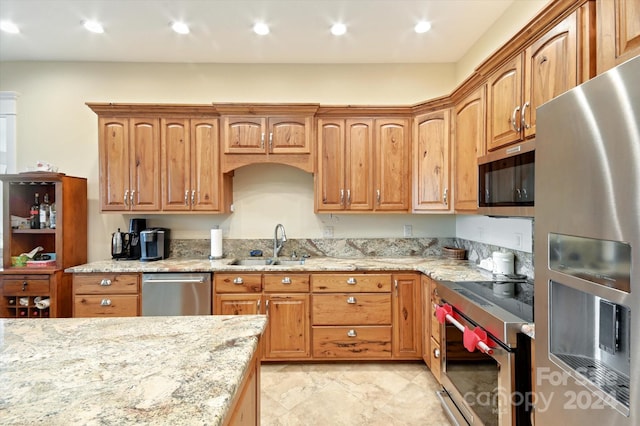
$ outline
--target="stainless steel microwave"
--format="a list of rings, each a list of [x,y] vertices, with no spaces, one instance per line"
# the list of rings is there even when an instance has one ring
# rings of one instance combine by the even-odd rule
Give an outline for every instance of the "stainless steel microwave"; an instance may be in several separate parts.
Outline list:
[[[478,168],[479,177],[478,212],[485,215],[494,216],[516,216],[533,217],[535,201],[535,141],[528,141],[520,144],[500,149],[480,158]]]

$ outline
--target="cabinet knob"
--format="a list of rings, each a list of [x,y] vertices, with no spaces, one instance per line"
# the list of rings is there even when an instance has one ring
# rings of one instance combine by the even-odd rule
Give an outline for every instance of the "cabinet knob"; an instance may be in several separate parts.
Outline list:
[[[292,281],[291,281],[290,277],[285,277],[281,280],[282,284],[291,284]]]
[[[441,349],[438,348],[434,349],[433,354],[434,354],[434,358],[440,358],[440,350]]]
[[[111,306],[111,302],[112,303],[110,299],[102,299],[100,305],[103,306]]]
[[[348,330],[346,334],[347,334],[348,337],[356,337],[357,335],[356,331],[353,329],[349,329],[351,330]]]
[[[244,283],[243,278],[241,277],[237,277],[233,279],[233,283],[237,285],[240,285]]]
[[[101,286],[110,286],[112,283],[110,279],[107,279],[105,278],[101,280],[100,285]]]
[[[349,277],[346,281],[346,283],[350,285],[354,285],[357,284],[357,280],[355,278],[351,277]]]
[[[357,302],[356,298],[352,296],[348,297],[346,302],[349,304],[356,304]]]

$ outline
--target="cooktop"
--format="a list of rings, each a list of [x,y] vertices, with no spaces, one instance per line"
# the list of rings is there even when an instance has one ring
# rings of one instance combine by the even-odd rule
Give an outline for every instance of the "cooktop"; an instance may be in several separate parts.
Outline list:
[[[522,319],[527,322],[534,322],[533,306],[534,296],[533,285],[527,282],[514,282],[514,291],[513,296],[503,296],[494,294],[494,286],[505,284],[501,281],[471,281],[469,282],[456,282],[458,289],[455,290],[469,298],[469,294],[480,296],[480,300],[476,299],[475,302],[481,305],[495,305]]]

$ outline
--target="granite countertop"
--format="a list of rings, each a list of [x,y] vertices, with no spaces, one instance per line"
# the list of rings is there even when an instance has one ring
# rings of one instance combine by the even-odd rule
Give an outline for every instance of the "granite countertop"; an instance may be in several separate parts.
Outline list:
[[[72,273],[117,272],[239,272],[288,271],[295,272],[299,271],[320,272],[334,271],[338,272],[361,271],[417,271],[439,280],[449,280],[466,281],[491,279],[491,274],[478,268],[474,263],[467,260],[458,260],[440,257],[425,258],[421,257],[401,257],[393,258],[375,257],[349,258],[314,257],[306,259],[302,265],[272,265],[266,266],[228,265],[234,259],[222,259],[218,260],[170,258],[158,261],[150,262],[111,260],[98,261],[72,267],[64,271]]]
[[[89,424],[196,424],[219,425],[228,414],[231,402],[245,374],[266,324],[266,316],[189,316],[185,317],[160,317],[16,320],[0,320],[0,416],[2,424],[84,425]]]

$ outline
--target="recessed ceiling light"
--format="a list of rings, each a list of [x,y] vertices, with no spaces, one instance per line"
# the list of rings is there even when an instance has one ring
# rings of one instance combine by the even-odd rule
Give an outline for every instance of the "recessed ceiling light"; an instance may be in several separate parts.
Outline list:
[[[20,32],[18,27],[17,26],[17,25],[12,22],[8,21],[0,21],[0,29],[1,31],[9,33],[16,34]]]
[[[259,22],[254,25],[253,30],[256,34],[261,35],[265,35],[269,34],[270,31],[268,25],[264,23]]]
[[[334,35],[339,36],[345,34],[347,29],[345,25],[341,23],[335,23],[331,28],[331,33]]]
[[[418,22],[415,26],[414,29],[416,33],[424,33],[430,30],[431,29],[431,25],[430,23],[425,21],[420,21],[422,22]]]
[[[91,20],[88,20],[83,22],[83,26],[88,30],[95,33],[104,33],[104,29],[102,25],[99,22]]]
[[[175,21],[177,22],[173,22],[171,28],[172,26],[173,31],[174,31],[179,34],[188,34],[190,31],[188,25],[183,22],[181,22]]]

